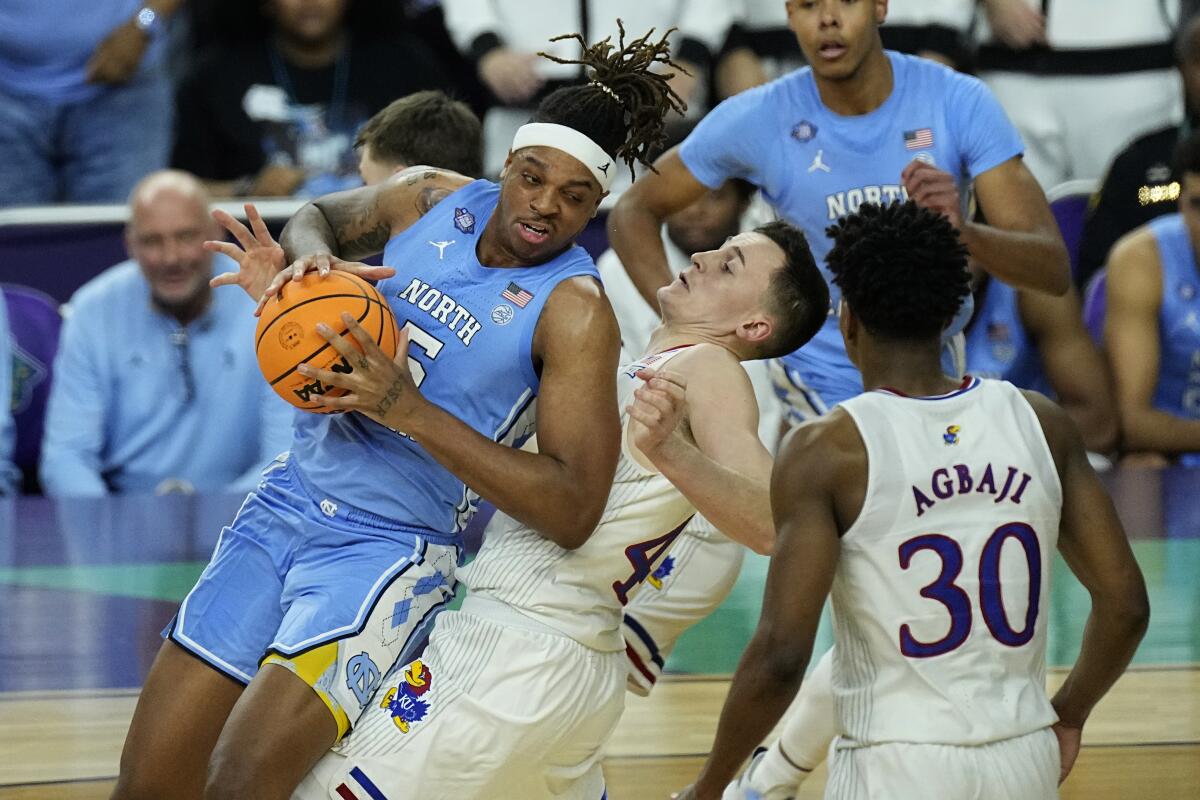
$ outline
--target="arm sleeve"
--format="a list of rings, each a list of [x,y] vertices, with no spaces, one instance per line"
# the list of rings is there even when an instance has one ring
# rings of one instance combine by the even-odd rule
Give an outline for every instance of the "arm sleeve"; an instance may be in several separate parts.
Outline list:
[[[724,101],[703,118],[681,145],[679,155],[684,164],[697,180],[711,189],[717,189],[729,178],[742,178],[756,185],[761,185],[755,165],[762,150],[756,133],[765,127],[756,123],[756,110],[763,95],[760,88],[742,93]]]
[[[106,397],[99,345],[108,339],[98,319],[88,319],[86,311],[78,310],[64,321],[58,352],[54,363],[53,380],[46,413],[39,473],[43,489],[48,496],[102,496],[109,493],[101,475],[101,455],[104,442]]]
[[[475,61],[487,51],[477,53],[476,40],[486,36],[485,42],[488,50],[501,43],[500,38],[503,27],[494,0],[442,0],[446,28],[459,51],[465,56]]]
[[[949,113],[952,129],[956,134],[965,170],[971,179],[1025,152],[1020,135],[995,97],[983,82],[973,77],[948,72],[957,85],[952,93]]]

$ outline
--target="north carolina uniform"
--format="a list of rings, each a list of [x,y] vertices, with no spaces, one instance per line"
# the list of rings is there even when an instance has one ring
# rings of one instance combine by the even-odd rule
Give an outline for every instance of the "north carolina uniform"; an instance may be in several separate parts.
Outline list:
[[[976,296],[976,313],[965,332],[966,364],[967,372],[980,377],[1005,380],[1021,388],[1035,390],[1047,394],[1051,393],[1043,370],[1039,351],[1027,332],[1020,316],[1017,291],[1012,287],[996,279],[988,278],[981,298]]]
[[[894,78],[893,91],[879,108],[861,116],[842,116],[828,110],[821,100],[810,68],[803,69],[724,101],[700,122],[681,146],[680,157],[691,173],[703,184],[713,189],[729,178],[740,177],[758,186],[781,217],[805,231],[817,263],[830,278],[823,262],[832,245],[824,229],[865,202],[890,202],[908,199],[899,175],[912,160],[920,159],[961,178],[962,184],[1022,153],[1022,141],[998,104],[981,81],[926,60],[887,51]],[[786,358],[776,371],[776,388],[798,418],[809,418],[862,391],[861,378],[845,354],[836,315],[841,293],[830,281],[831,314],[816,338]],[[972,310],[967,302],[950,332],[961,330]]]
[[[1179,417],[1200,420],[1200,276],[1197,259],[1182,215],[1172,214],[1152,220],[1149,224],[1159,255],[1162,279],[1162,297],[1159,315],[1159,340],[1160,352],[1158,378],[1152,401],[1153,407]],[[1200,465],[1200,453],[1188,453],[1181,458],[1184,464]]]
[[[267,469],[258,489],[248,497],[234,522],[223,531],[212,560],[167,632],[174,641],[240,682],[249,682],[262,659],[283,664],[314,686],[345,732],[419,629],[453,594],[462,531],[478,499],[416,442],[357,413],[329,415],[298,414],[291,454]],[[377,286],[410,337],[409,368],[423,396],[496,442],[518,445],[531,431],[538,380],[531,357],[531,342],[543,306],[557,283],[577,275],[598,276],[588,254],[575,246],[544,264],[522,268],[486,268],[477,261],[476,244],[499,199],[499,186],[478,180],[451,194],[385,247],[383,262],[397,273]]]
[[[959,390],[936,398],[911,398],[880,389],[843,403],[859,430],[868,456],[867,491],[859,517],[843,536],[831,596],[835,643],[831,686],[839,731],[830,768],[826,798],[1056,798],[1059,755],[1050,725],[1057,719],[1045,691],[1047,606],[1063,496],[1056,466],[1035,412],[1017,388],[1005,382],[967,378]]]
[[[598,800],[605,794],[600,752],[624,709],[625,645],[621,632],[622,607],[663,563],[669,548],[695,509],[666,478],[640,465],[629,451],[627,415],[622,415],[624,446],[605,510],[593,535],[577,550],[564,549],[500,512],[490,523],[481,552],[460,574],[470,591],[461,609],[440,615],[422,659],[403,666],[380,690],[378,702],[365,712],[352,736],[321,760],[296,793],[295,798],[339,800],[363,785],[358,776],[366,776],[379,794],[351,794],[393,800],[416,796],[439,798],[576,798]],[[648,356],[622,369],[618,376],[621,408],[631,401],[642,366],[661,368],[684,349]]]

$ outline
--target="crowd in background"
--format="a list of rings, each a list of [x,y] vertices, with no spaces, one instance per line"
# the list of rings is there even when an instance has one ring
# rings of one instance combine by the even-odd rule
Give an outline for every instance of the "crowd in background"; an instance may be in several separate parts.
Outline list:
[[[421,113],[455,114],[473,151],[454,163],[477,176],[497,176],[515,131],[546,93],[582,78],[579,67],[539,57],[539,51],[570,59],[577,42],[556,36],[580,31],[587,41],[618,34],[618,17],[630,36],[673,28],[674,88],[688,103],[687,119],[674,121],[680,135],[718,102],[804,65],[780,0],[151,0],[11,0],[0,6],[0,207],[71,203],[129,203],[128,260],[94,278],[73,298],[54,372],[71,377],[51,386],[39,488],[59,495],[237,488],[273,448],[286,448],[286,431],[270,435],[255,421],[253,446],[227,447],[237,423],[227,422],[221,442],[204,434],[210,410],[235,396],[205,382],[214,365],[260,382],[253,361],[240,352],[246,322],[233,322],[245,299],[203,289],[209,277],[228,268],[200,245],[216,235],[206,211],[210,197],[310,197],[359,185],[405,164],[377,133],[391,102],[428,89],[462,102],[436,101]],[[1200,30],[1186,1],[891,0],[883,44],[981,76],[1025,140],[1025,162],[1047,193],[1071,179],[1099,181],[1075,260],[1076,291],[1050,300],[979,279],[975,320],[967,332],[967,369],[1042,389],[1077,409],[1090,448],[1101,454],[1162,465],[1200,452],[1200,274],[1193,249],[1200,243],[1200,146],[1190,136],[1200,104]],[[730,185],[665,231],[681,259],[768,212],[747,185]],[[23,481],[12,465],[13,419],[0,411],[0,491],[16,491]],[[648,309],[633,292],[614,300],[626,339],[644,337]],[[283,418],[261,391],[237,392],[241,420]],[[158,342],[132,360],[113,342]],[[13,338],[0,336],[0,365],[12,361]],[[22,393],[0,370],[0,397]],[[605,280],[621,281],[620,265],[609,256]],[[37,475],[24,475],[25,489],[38,488]],[[1104,295],[1109,259],[1117,263]]]

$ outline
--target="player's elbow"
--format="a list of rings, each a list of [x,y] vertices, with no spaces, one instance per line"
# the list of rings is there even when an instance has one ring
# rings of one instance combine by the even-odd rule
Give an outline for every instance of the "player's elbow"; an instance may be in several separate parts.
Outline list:
[[[763,648],[759,658],[763,680],[774,685],[789,687],[799,683],[811,657],[811,647],[804,645],[790,636],[777,637],[768,635],[768,645]]]
[[[773,555],[776,544],[776,532],[773,524],[770,524],[754,532],[748,540],[744,542],[751,550],[757,554],[765,556],[769,556]]]

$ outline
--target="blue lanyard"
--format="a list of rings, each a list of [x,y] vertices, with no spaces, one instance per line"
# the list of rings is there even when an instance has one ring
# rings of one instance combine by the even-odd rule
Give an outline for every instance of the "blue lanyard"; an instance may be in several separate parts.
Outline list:
[[[348,85],[350,69],[350,48],[348,42],[341,47],[334,66],[333,87],[326,114],[327,126],[331,131],[343,123],[348,92]],[[300,105],[283,60],[276,45],[272,43],[269,49],[269,56],[272,70],[276,82],[288,97],[289,103],[293,105]]]

